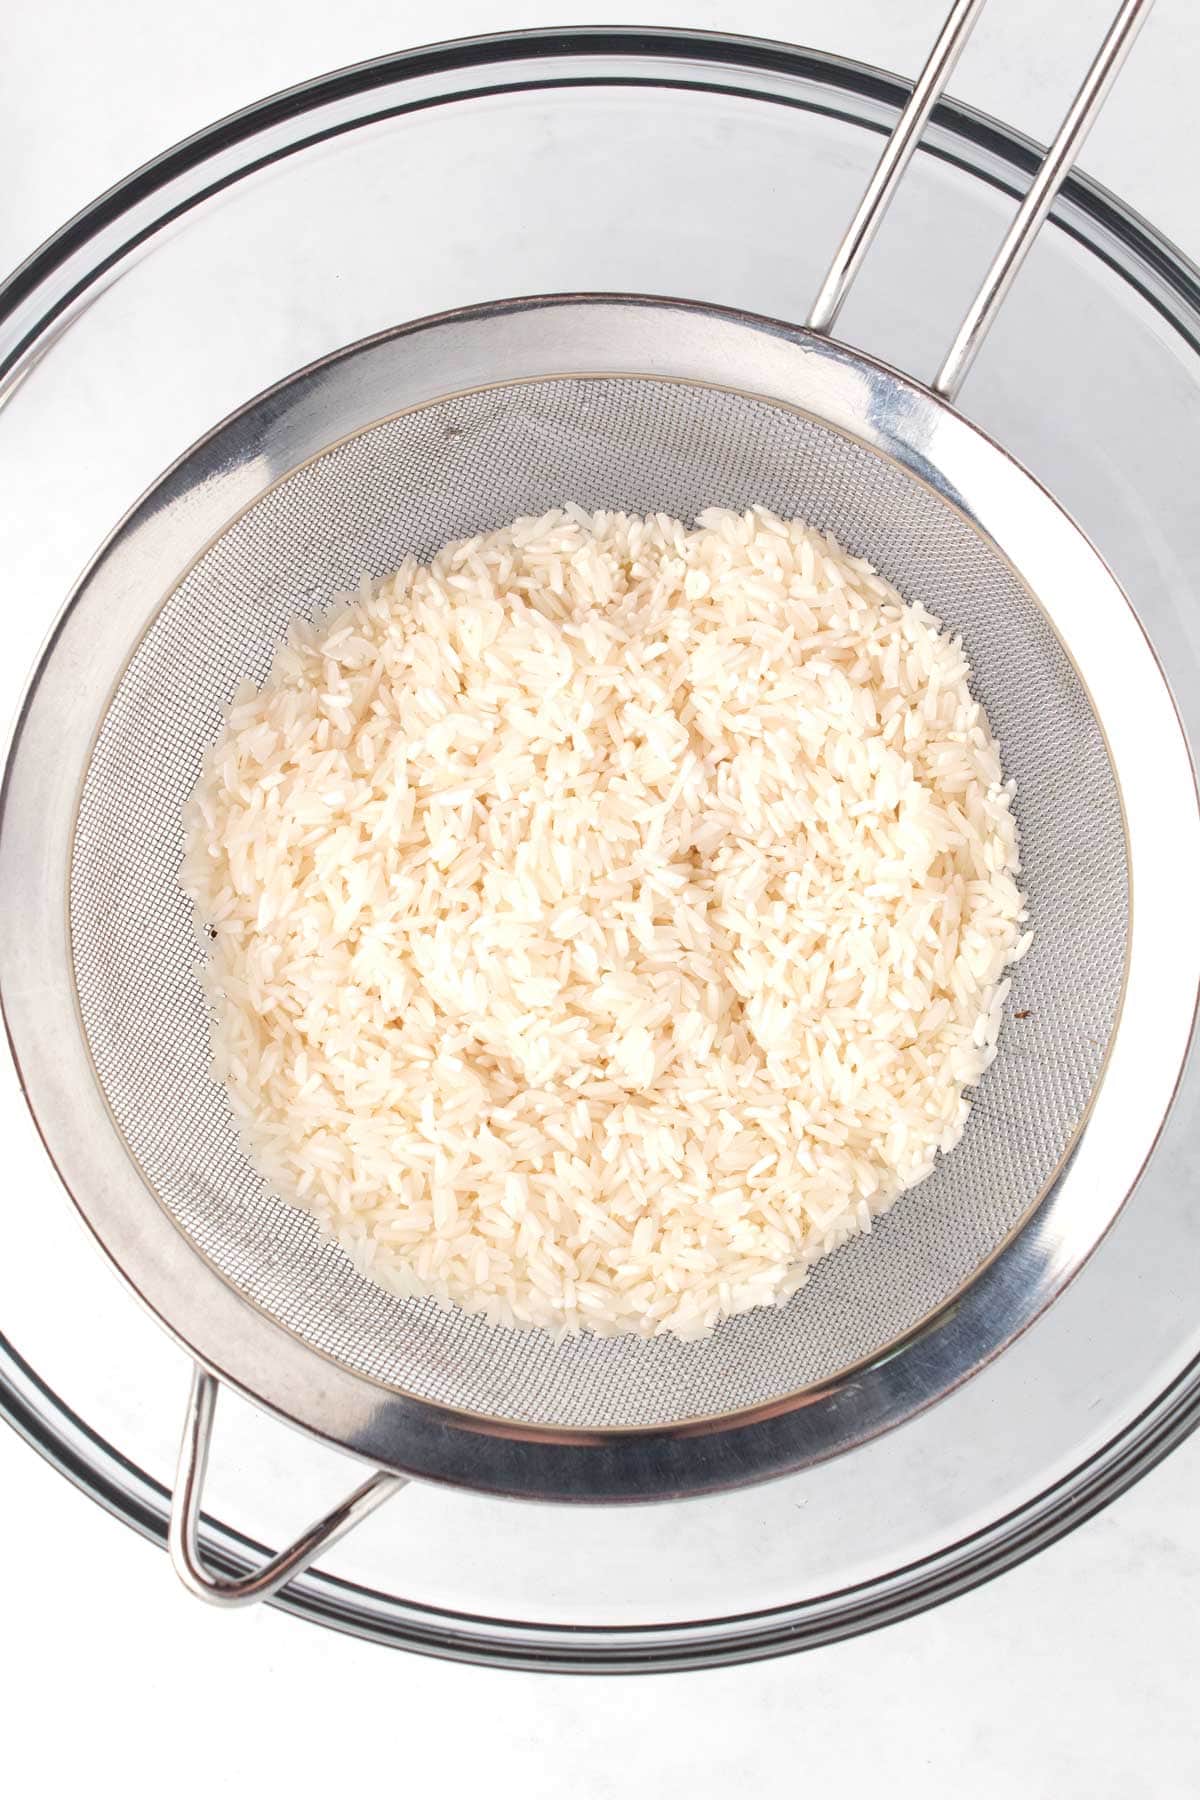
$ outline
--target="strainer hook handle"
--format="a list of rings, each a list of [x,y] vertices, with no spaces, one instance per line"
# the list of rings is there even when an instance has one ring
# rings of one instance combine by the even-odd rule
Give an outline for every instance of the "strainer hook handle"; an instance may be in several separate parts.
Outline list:
[[[208,1462],[219,1382],[198,1364],[194,1369],[178,1465],[168,1535],[171,1560],[182,1582],[194,1595],[221,1606],[240,1606],[269,1598],[407,1483],[403,1476],[380,1471],[302,1533],[291,1545],[274,1553],[256,1570],[237,1576],[217,1575],[204,1566],[199,1547],[202,1490]]]

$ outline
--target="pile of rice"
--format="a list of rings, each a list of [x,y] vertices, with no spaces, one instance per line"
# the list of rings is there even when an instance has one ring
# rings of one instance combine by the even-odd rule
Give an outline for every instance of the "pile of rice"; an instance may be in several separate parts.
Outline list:
[[[216,1077],[226,1086],[247,1154],[274,1194],[312,1214],[372,1279],[400,1294],[428,1293],[499,1322],[573,1331],[703,1334],[720,1318],[791,1296],[815,1260],[863,1230],[960,1138],[974,1084],[994,1057],[1010,962],[1027,946],[1012,796],[960,643],[829,536],[757,509],[680,521],[565,509],[444,548],[292,630],[261,690],[239,689],[186,810],[183,884],[205,929]]]

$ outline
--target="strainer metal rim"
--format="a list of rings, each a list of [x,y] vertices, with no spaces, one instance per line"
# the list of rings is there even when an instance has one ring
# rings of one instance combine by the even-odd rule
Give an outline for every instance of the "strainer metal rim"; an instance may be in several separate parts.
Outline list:
[[[1200,846],[1191,760],[1156,660],[1110,571],[1057,504],[995,444],[912,380],[800,330],[720,309],[645,297],[567,296],[476,308],[403,327],[318,363],[278,391],[265,434],[233,448],[228,439],[246,411],[188,453],[116,531],[60,619],[21,714],[4,792],[0,832],[0,893],[35,903],[33,944],[8,905],[0,938],[0,991],[27,1094],[49,1150],[80,1210],[133,1289],[201,1363],[271,1410],[354,1453],[392,1468],[487,1490],[550,1498],[631,1499],[705,1492],[765,1477],[812,1458],[812,1426],[819,1412],[839,1419],[824,1455],[861,1441],[947,1392],[946,1351],[959,1381],[1025,1326],[1083,1263],[1132,1186],[1167,1112],[1192,1025],[1197,971],[1175,982],[1169,1019],[1160,1018],[1155,1083],[1131,1152],[1106,1090],[1073,1161],[1031,1223],[960,1300],[898,1355],[749,1424],[738,1420],[609,1438],[490,1425],[373,1386],[303,1345],[224,1284],[148,1196],[94,1086],[78,1020],[65,931],[65,873],[84,751],[130,640],[162,597],[156,580],[153,608],[136,598],[138,567],[179,569],[189,558],[169,534],[181,524],[192,552],[233,509],[305,458],[306,383],[349,376],[349,401],[373,384],[355,359],[401,354],[414,401],[469,384],[472,358],[486,358],[477,375],[494,381],[527,372],[579,372],[572,330],[597,305],[623,326],[612,372],[656,362],[655,373],[722,384],[802,407],[939,481],[1043,596],[1068,574],[1080,585],[1075,604],[1115,606],[1121,689],[1136,672],[1152,724],[1133,733],[1099,703],[1101,716],[1143,751],[1166,753],[1168,795],[1188,798],[1170,862],[1200,870]],[[637,354],[647,316],[666,306],[672,311],[670,356]],[[1133,882],[1143,862],[1163,875],[1151,834],[1135,825]],[[66,684],[87,694],[66,734],[56,708]],[[486,327],[504,323],[509,364],[499,372]],[[1098,1168],[1110,1175],[1110,1194],[1098,1205],[1083,1179]],[[1141,928],[1144,955],[1154,964],[1154,907]],[[987,528],[1018,499],[1007,536]],[[1114,1052],[1130,1064],[1129,1032],[1120,1028]],[[1087,1241],[1070,1238],[1083,1217]]]

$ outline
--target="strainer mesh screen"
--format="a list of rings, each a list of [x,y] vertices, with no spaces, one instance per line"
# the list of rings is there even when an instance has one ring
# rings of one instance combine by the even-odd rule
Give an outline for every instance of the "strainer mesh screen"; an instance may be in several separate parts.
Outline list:
[[[1115,777],[1086,693],[1044,614],[991,546],[934,492],[873,451],[783,407],[701,385],[611,376],[505,385],[441,401],[366,430],[282,481],[227,530],[172,593],[135,653],[102,724],[82,793],[69,900],[75,972],[84,1024],[102,1089],[157,1200],[227,1280],[290,1331],[359,1374],[432,1402],[531,1424],[597,1429],[648,1426],[762,1405],[828,1377],[904,1335],[969,1280],[1044,1191],[1069,1147],[1097,1080],[1120,1000],[1128,907],[1124,834]],[[189,907],[175,881],[182,852],[180,810],[236,683],[263,677],[290,617],[450,539],[567,501],[692,517],[705,506],[763,504],[833,531],[962,634],[1009,773],[1016,778],[1026,882],[1037,936],[1017,975],[996,1062],[983,1081],[962,1144],[870,1234],[825,1260],[790,1305],[729,1320],[706,1342],[575,1339],[560,1344],[375,1290],[304,1216],[267,1197],[240,1153],[224,1093],[210,1082],[206,1014],[194,970],[200,954]]]

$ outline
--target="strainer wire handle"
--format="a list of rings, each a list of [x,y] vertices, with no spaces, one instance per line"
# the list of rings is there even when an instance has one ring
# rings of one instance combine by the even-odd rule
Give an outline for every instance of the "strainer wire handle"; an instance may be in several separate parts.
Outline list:
[[[308,1527],[290,1546],[275,1553],[258,1569],[242,1576],[218,1576],[205,1567],[198,1548],[202,1493],[210,1449],[219,1382],[197,1365],[194,1370],[179,1459],[168,1534],[171,1558],[179,1578],[194,1595],[216,1604],[236,1607],[269,1598],[407,1483],[406,1477],[379,1471],[348,1496],[346,1500]]]
[[[1084,80],[1011,223],[933,383],[934,392],[953,401],[1094,122],[1154,0],[1123,0]],[[811,330],[829,333],[915,149],[921,133],[960,56],[983,0],[955,0],[939,37],[888,140],[858,208],[834,256],[807,322]]]
[[[930,115],[962,53],[985,0],[954,0],[944,25],[882,151],[862,199],[841,241],[808,316],[807,328],[826,335],[832,330],[846,297],[915,150]]]
[[[1124,0],[1051,146],[1043,160],[971,304],[933,385],[935,392],[953,400],[1073,164],[1154,0]]]

